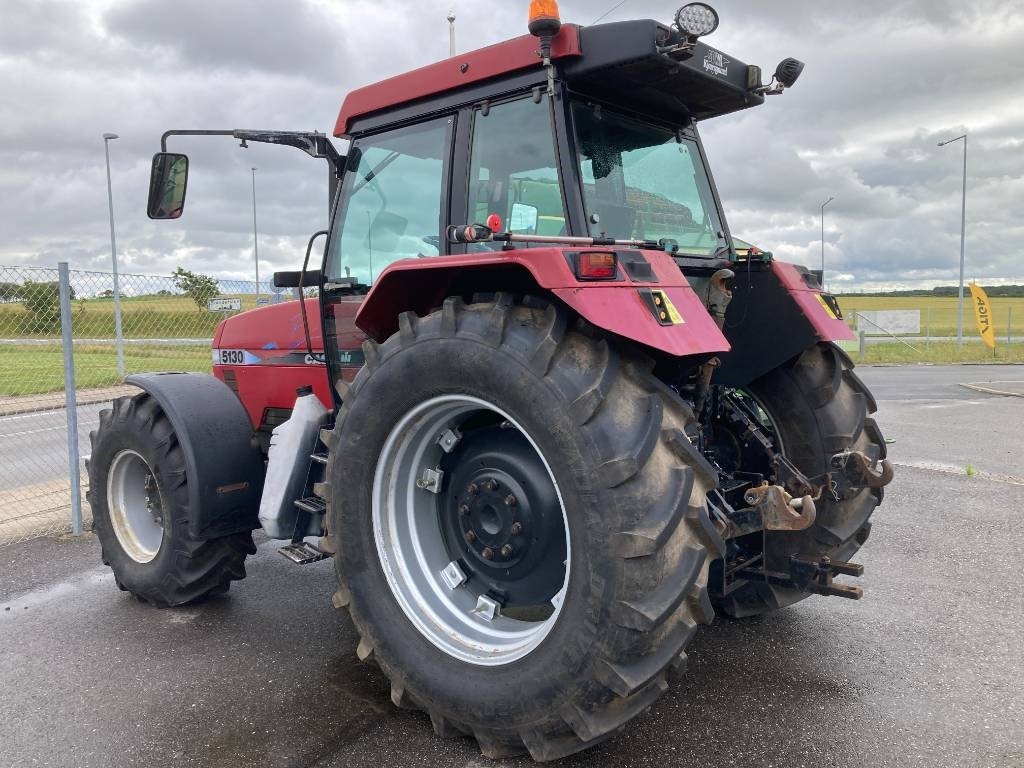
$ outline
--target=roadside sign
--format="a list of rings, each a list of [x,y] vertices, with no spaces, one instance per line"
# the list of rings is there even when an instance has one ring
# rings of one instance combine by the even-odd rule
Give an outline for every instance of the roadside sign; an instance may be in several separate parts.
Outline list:
[[[867,336],[884,336],[888,334],[899,335],[912,335],[921,333],[920,324],[920,310],[886,310],[882,311],[858,311],[858,330],[862,331]]]
[[[236,312],[241,310],[241,298],[215,298],[207,300],[208,311],[215,312]]]

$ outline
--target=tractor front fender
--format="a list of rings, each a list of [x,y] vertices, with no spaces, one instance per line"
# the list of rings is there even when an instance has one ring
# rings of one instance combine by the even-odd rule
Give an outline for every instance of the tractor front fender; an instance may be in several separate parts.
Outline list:
[[[576,278],[574,263],[579,253],[600,248],[570,250],[548,247],[398,261],[387,268],[380,276],[356,316],[356,325],[378,342],[398,331],[398,315],[408,310],[422,316],[439,307],[447,296],[504,291],[513,293],[554,296],[593,325],[625,339],[677,357],[725,352],[730,345],[669,255],[659,251],[618,251],[618,276],[606,281],[582,281]]]
[[[225,384],[211,375],[195,373],[147,373],[126,377],[126,383],[139,387],[155,399],[168,418],[184,455],[190,508],[189,530],[192,538],[211,539],[260,527],[258,513],[265,475],[263,456],[254,443],[252,425],[242,403]]]
[[[823,292],[814,275],[807,269],[783,262],[773,262],[737,266],[733,287],[733,295],[725,319],[725,333],[732,347],[732,353],[723,357],[723,365],[715,372],[715,383],[725,386],[742,387],[817,344],[853,339],[854,335],[843,319],[838,304],[832,296]]]

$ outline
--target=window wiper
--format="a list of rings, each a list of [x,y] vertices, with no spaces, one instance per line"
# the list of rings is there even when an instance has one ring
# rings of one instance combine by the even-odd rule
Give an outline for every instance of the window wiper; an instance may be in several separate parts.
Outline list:
[[[393,152],[387,156],[376,166],[372,169],[364,176],[362,181],[356,185],[354,187],[350,194],[353,195],[375,179],[384,169],[401,155],[397,152]]]

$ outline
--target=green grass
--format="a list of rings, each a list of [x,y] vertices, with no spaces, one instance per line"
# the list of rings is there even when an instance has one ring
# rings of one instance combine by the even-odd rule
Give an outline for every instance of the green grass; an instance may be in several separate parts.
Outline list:
[[[958,301],[956,297],[877,297],[850,295],[839,295],[839,302],[844,316],[852,328],[856,326],[855,312],[870,310],[920,310],[921,335],[926,336],[930,325],[932,336],[955,336],[957,327],[957,307]],[[1024,336],[1024,298],[991,298],[991,302],[997,339],[1006,340],[1008,316],[1012,313],[1013,336]],[[965,291],[964,318],[964,333],[977,336],[974,314],[969,292]]]
[[[1024,363],[1024,343],[1016,343],[1012,345],[999,344],[994,351],[978,341],[965,341],[963,349],[958,351],[956,341],[927,343],[923,340],[915,340],[910,342],[918,351],[913,350],[897,342],[872,344],[866,344],[864,357],[860,358],[855,344],[851,345],[843,344],[847,351],[857,362],[868,364],[905,364],[926,363],[941,364],[964,363]]]
[[[60,346],[0,346],[0,397],[40,394],[64,390],[63,353]],[[139,347],[127,346],[125,350],[126,374],[156,371],[209,371],[211,367],[210,350],[205,346],[159,347]],[[116,351],[113,346],[75,346],[75,367],[76,389],[117,385],[122,381],[117,369]]]
[[[224,313],[213,313],[200,309],[190,298],[183,296],[144,296],[122,298],[122,324],[125,338],[210,338],[218,323],[228,315]],[[0,338],[43,338],[60,336],[59,313],[45,317],[34,316],[26,311],[21,303],[0,304]],[[114,334],[114,307],[112,298],[76,300],[72,302],[72,322],[74,336],[81,338],[112,338]],[[255,295],[250,295],[224,297],[242,299],[242,310],[255,308]]]

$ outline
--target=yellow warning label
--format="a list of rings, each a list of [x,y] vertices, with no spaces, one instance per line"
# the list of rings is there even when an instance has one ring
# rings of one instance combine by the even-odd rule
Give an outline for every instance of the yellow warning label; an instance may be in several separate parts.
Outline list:
[[[829,316],[833,319],[839,319],[832,307],[828,303],[824,298],[822,294],[816,293],[815,295],[818,302],[824,309]]]
[[[656,295],[662,299],[669,318],[673,324],[684,324],[685,322],[683,318],[665,292],[657,291]]]

